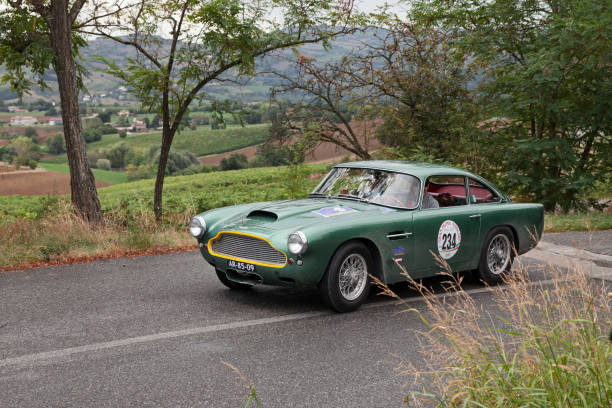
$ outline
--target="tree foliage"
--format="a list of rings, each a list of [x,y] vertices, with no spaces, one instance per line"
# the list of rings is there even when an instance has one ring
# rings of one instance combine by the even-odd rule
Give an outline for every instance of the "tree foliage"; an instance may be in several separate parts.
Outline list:
[[[161,151],[155,189],[154,210],[157,219],[161,218],[163,182],[171,144],[181,125],[184,116],[188,115],[191,104],[210,99],[205,92],[208,85],[224,80],[223,74],[231,71],[240,75],[252,75],[257,58],[278,49],[326,40],[338,32],[348,32],[352,8],[352,0],[333,2],[325,0],[266,0],[254,2],[243,0],[222,1],[218,0],[146,1],[142,0],[130,7],[126,7],[120,18],[111,18],[97,26],[93,33],[135,47],[138,57],[128,60],[127,68],[115,61],[106,60],[110,73],[124,81],[142,103],[144,110],[155,112],[160,116],[162,129]],[[95,9],[97,15],[102,16],[109,11],[102,1]],[[122,2],[114,3],[110,8],[122,7]]]
[[[498,0],[478,2],[463,0],[424,0],[418,7],[421,19],[436,22],[458,34],[456,45],[470,54],[484,76],[479,88],[480,103],[490,115],[507,119],[506,125],[494,129],[495,144],[502,144],[490,162],[509,173],[506,179],[509,188],[528,198],[545,203],[546,209],[551,210],[558,204],[565,210],[584,207],[582,197],[593,185],[596,180],[610,180],[610,149],[612,121],[612,63],[612,11],[606,0],[534,0],[524,1]]]
[[[78,89],[82,87],[84,70],[78,63],[79,48],[86,44],[78,29],[85,23],[78,20],[86,0],[52,0],[48,1],[32,0],[8,0],[0,3],[0,63],[5,70],[1,82],[8,83],[11,89],[21,95],[35,85],[46,88],[47,71],[54,70],[58,81],[67,154],[70,168],[71,199],[75,213],[92,224],[102,223],[102,212],[95,186],[95,181],[86,156],[80,114],[78,106]]]
[[[363,43],[354,54],[345,56],[338,62],[322,64],[305,55],[296,55],[296,76],[275,72],[284,82],[273,91],[273,96],[284,95],[288,97],[296,93],[303,96],[298,103],[279,105],[282,118],[276,137],[281,139],[292,133],[308,135],[316,140],[333,143],[363,159],[370,159],[370,142],[376,135],[385,144],[396,148],[396,152],[403,157],[412,157],[417,150],[444,160],[452,159],[462,164],[471,159],[470,140],[475,137],[478,112],[468,88],[468,82],[473,74],[463,52],[451,46],[453,33],[422,21],[417,21],[410,15],[404,20],[393,14],[375,15],[376,28],[370,29],[369,41]]]

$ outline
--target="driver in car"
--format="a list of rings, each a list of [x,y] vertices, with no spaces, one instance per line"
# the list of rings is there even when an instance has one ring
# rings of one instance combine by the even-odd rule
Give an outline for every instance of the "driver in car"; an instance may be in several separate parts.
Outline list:
[[[428,182],[426,182],[422,206],[423,209],[432,208],[438,208],[440,207],[439,203],[429,192],[429,191],[431,184]]]

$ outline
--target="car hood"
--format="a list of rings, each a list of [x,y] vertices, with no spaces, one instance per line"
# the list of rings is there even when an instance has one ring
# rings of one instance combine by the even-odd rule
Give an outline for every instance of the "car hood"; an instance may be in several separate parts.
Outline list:
[[[305,199],[264,203],[258,206],[251,206],[247,210],[226,218],[217,229],[231,229],[250,230],[254,232],[258,230],[266,231],[275,230],[293,230],[316,224],[334,224],[344,222],[355,222],[357,218],[362,218],[363,216],[390,212],[397,210],[373,204],[351,200],[324,198],[309,198]]]

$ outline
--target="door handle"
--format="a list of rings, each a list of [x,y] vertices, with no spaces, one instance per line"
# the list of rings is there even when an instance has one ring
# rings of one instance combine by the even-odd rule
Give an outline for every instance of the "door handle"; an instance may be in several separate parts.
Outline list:
[[[404,232],[402,233],[391,233],[386,236],[389,239],[394,239],[405,238],[413,234],[410,232]]]
[[[469,218],[480,218],[481,216],[481,214],[473,214],[475,215],[470,215]]]

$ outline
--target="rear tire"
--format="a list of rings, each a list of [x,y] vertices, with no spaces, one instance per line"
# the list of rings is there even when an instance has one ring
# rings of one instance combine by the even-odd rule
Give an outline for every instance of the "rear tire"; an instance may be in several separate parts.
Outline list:
[[[236,290],[246,290],[251,289],[252,285],[236,282],[228,279],[226,273],[222,271],[215,269],[218,278],[222,284],[231,289]]]
[[[515,253],[514,241],[512,231],[507,227],[495,227],[488,233],[481,251],[480,263],[477,271],[480,280],[489,285],[499,284],[511,269]]]
[[[338,249],[334,255],[322,280],[320,286],[320,291],[323,301],[329,306],[338,312],[348,312],[353,311],[360,307],[368,296],[371,286],[369,273],[373,273],[374,267],[371,255],[367,247],[361,243],[357,242],[349,242]]]

